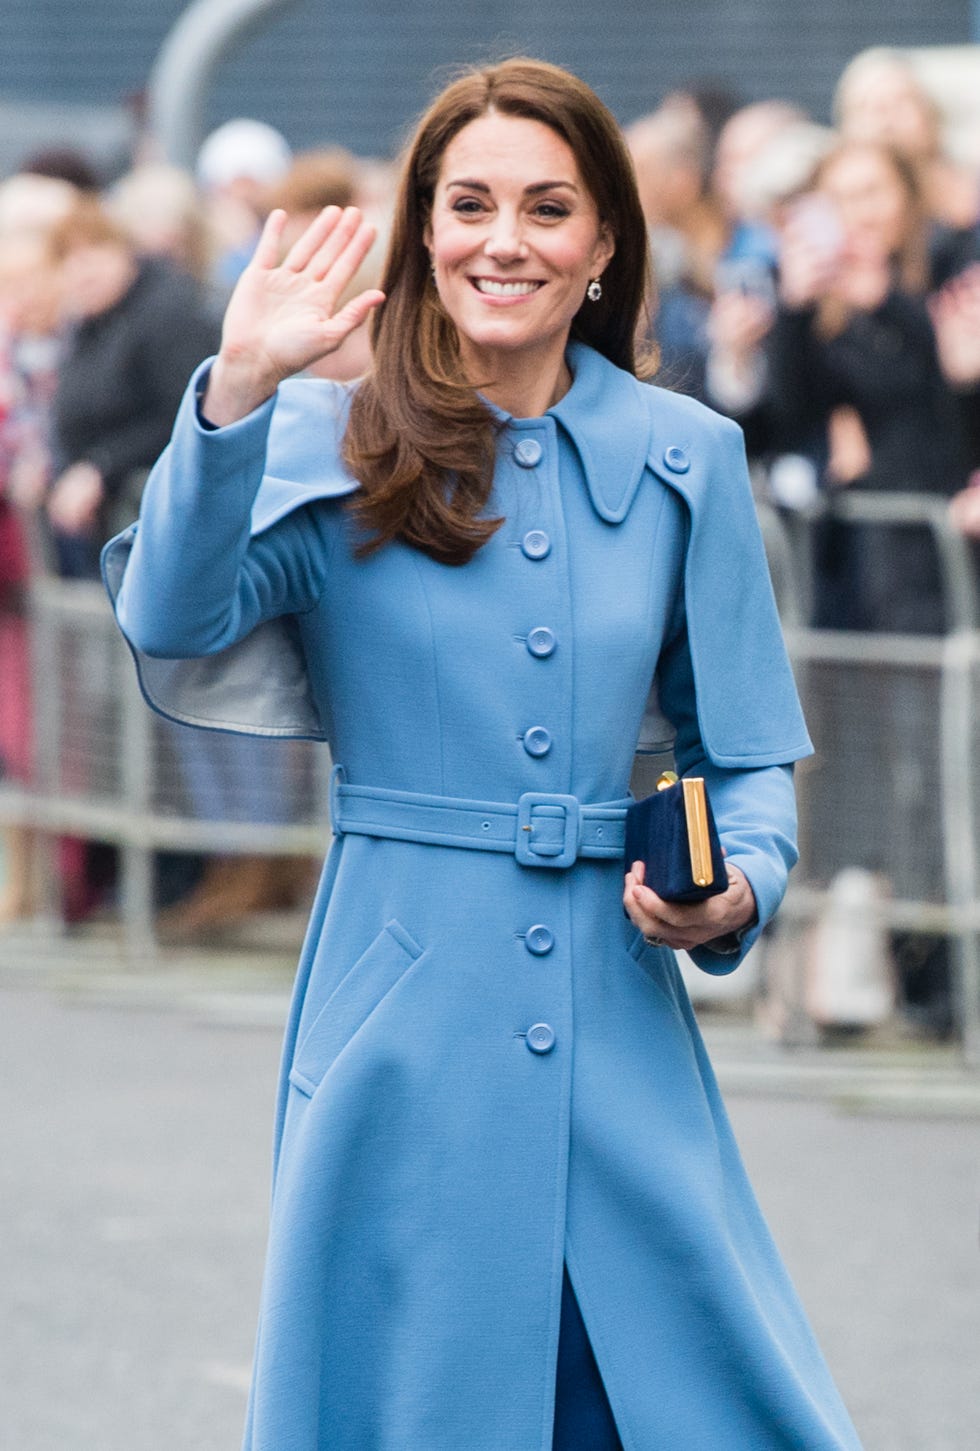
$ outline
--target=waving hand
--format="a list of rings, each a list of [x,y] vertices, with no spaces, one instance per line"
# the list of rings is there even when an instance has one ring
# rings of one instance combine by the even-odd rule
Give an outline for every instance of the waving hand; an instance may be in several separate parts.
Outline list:
[[[313,221],[280,262],[281,238],[288,216],[281,210],[273,211],[268,218],[253,257],[237,283],[224,318],[221,347],[211,373],[203,405],[204,416],[219,427],[239,420],[272,395],[280,382],[336,350],[384,299],[384,294],[374,289],[364,291],[338,310],[338,301],[360,266],[376,235],[357,208],[328,207]]]

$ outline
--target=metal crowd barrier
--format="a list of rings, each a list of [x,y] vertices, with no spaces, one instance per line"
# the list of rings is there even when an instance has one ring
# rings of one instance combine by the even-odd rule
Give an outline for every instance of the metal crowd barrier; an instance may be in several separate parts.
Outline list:
[[[864,866],[888,886],[869,909],[884,928],[943,934],[954,951],[958,1026],[969,1062],[980,1063],[980,913],[978,881],[980,642],[971,550],[949,525],[944,500],[914,495],[852,494],[839,500],[838,515],[865,525],[916,525],[929,531],[937,551],[951,627],[944,637],[821,631],[808,628],[808,558],[813,517],[783,515],[763,503],[760,514],[788,643],[818,755],[799,769],[801,860],[776,927],[795,947],[792,960],[803,963],[802,938],[827,908],[834,876],[845,867]],[[180,729],[154,716],[140,696],[131,662],[100,585],[41,578],[31,588],[36,769],[30,785],[0,781],[0,821],[35,825],[48,834],[42,918],[56,928],[62,919],[53,841],[59,833],[113,843],[121,853],[118,904],[127,961],[142,963],[154,956],[153,854],[160,850],[321,856],[329,836],[327,749],[313,744],[256,741]],[[790,1041],[806,1038],[808,1030],[803,969],[795,967],[783,1036]]]
[[[980,1066],[980,900],[977,824],[980,819],[980,644],[975,568],[971,545],[951,526],[945,499],[917,494],[852,492],[834,499],[835,516],[848,523],[879,527],[907,526],[922,529],[934,548],[948,625],[946,635],[892,634],[806,628],[812,598],[810,564],[813,528],[818,515],[782,515],[760,505],[771,560],[782,561],[773,578],[795,579],[793,600],[780,600],[786,637],[817,755],[798,769],[801,858],[778,920],[778,932],[791,939],[791,956],[797,965],[783,1036],[791,1041],[811,1037],[803,970],[805,935],[831,906],[831,888],[838,873],[855,865],[873,873],[882,890],[853,910],[883,930],[945,936],[951,949],[956,1022],[967,1061]]]
[[[0,781],[0,822],[33,826],[46,834],[41,846],[41,919],[55,930],[63,923],[55,837],[74,836],[112,844],[119,849],[118,907],[127,960],[138,964],[155,956],[153,857],[159,851],[321,857],[329,840],[328,790],[330,762],[326,748],[310,742],[284,742],[189,730],[161,719],[147,707],[140,693],[133,664],[100,584],[39,576],[30,588],[34,742],[34,779],[28,784]]]

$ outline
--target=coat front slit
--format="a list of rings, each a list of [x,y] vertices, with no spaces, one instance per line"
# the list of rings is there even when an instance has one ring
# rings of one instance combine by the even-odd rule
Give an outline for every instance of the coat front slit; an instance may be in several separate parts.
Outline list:
[[[244,1451],[551,1451],[564,1265],[569,1274],[625,1451],[850,1451],[859,1445],[748,1184],[673,954],[646,944],[622,912],[622,862],[583,856],[563,869],[445,837],[405,839],[352,826],[333,841],[303,948],[284,1045],[276,1125],[271,1227]],[[585,347],[571,346],[572,390],[541,419],[501,419],[491,514],[504,524],[466,567],[444,566],[398,542],[362,559],[344,497],[356,487],[338,460],[347,393],[336,385],[298,379],[242,422],[213,432],[199,422],[193,379],[169,449],[150,478],[139,525],[108,547],[104,571],[150,703],[179,720],[226,729],[321,737],[351,785],[492,805],[536,793],[539,822],[564,811],[546,798],[622,804],[640,731],[669,721],[679,770],[706,776],[728,857],[747,874],[760,916],[730,955],[702,948],[693,957],[709,973],[733,970],[777,907],[796,853],[792,763],[810,750],[779,632],[736,428],[688,399],[638,383]]]

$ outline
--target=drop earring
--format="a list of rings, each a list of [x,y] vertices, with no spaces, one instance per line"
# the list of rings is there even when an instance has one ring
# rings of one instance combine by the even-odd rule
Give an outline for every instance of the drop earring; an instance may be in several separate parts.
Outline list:
[[[595,278],[590,281],[586,291],[586,296],[590,302],[595,303],[599,301],[602,296],[602,287],[599,278]]]

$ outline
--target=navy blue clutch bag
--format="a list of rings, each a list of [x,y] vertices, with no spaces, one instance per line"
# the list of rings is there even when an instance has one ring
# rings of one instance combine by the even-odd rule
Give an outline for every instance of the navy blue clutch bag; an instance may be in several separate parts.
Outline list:
[[[678,780],[672,773],[664,773],[654,794],[634,803],[627,809],[625,835],[625,860],[627,872],[638,859],[645,863],[645,882],[666,901],[696,902],[726,890],[728,883],[723,854],[703,778],[695,777]]]

